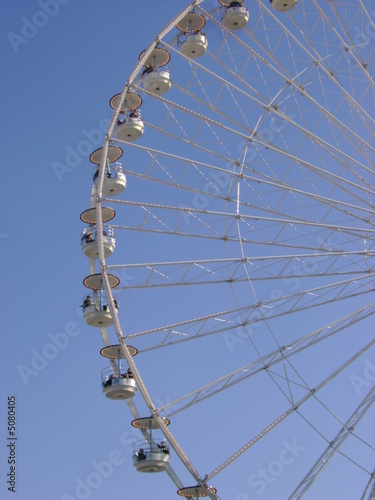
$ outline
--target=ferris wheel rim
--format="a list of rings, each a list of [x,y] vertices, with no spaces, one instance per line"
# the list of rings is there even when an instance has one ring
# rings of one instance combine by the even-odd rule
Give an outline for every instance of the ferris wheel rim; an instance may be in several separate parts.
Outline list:
[[[129,81],[124,88],[124,90],[121,97],[119,98],[117,108],[114,113],[109,131],[109,136],[113,132],[114,122],[119,111],[121,107],[120,103],[124,101],[123,99],[126,95],[127,91],[133,83],[132,81]],[[102,224],[101,200],[99,196],[98,198],[96,214],[96,221],[97,227],[100,228]],[[108,280],[107,271],[107,266],[105,263],[104,252],[101,259],[100,259],[102,267],[102,274],[105,284]],[[110,142],[110,138],[103,148],[101,165],[100,167],[102,171],[108,149],[111,145]],[[100,197],[100,187],[103,180],[103,174],[98,174],[101,175],[99,182],[98,193]],[[101,236],[101,231],[99,228],[99,235],[98,242],[100,248],[101,242],[100,243]],[[112,293],[109,286],[107,292],[110,298]],[[157,411],[157,409],[152,403],[151,408],[153,411]],[[112,313],[117,319],[117,311],[113,310]],[[242,237],[240,232],[238,239],[241,243]],[[139,378],[140,386],[141,384],[141,378]],[[110,308],[111,306],[111,301],[109,300]],[[198,479],[201,480],[199,476],[198,474]],[[120,327],[119,330],[122,334]],[[115,323],[115,329],[117,326]],[[122,346],[124,343],[122,341]],[[152,45],[149,47],[152,48]],[[245,259],[244,254],[243,257]]]

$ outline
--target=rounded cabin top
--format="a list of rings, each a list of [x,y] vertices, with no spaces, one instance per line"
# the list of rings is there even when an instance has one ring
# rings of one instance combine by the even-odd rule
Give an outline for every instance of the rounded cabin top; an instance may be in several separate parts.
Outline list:
[[[193,499],[199,497],[207,497],[208,495],[207,489],[213,494],[217,494],[217,490],[213,487],[209,486],[205,487],[202,485],[195,485],[197,486],[186,487],[180,488],[177,493],[179,493],[177,494],[186,498],[191,498]]]
[[[120,344],[116,345],[113,345],[107,346],[101,349],[100,352],[101,355],[109,359],[124,359],[125,357]],[[138,352],[138,351],[135,347],[131,346],[127,346],[128,350],[133,358]]]
[[[103,283],[101,274],[94,274],[86,277],[83,281],[84,286],[91,289],[95,290],[99,290],[103,289]],[[111,274],[107,274],[108,279],[110,286],[110,288],[114,288],[117,287],[120,282],[119,278],[116,276]]]
[[[158,420],[152,416],[148,417],[144,417],[138,418],[132,421],[131,424],[134,427],[143,430],[155,429],[159,429],[160,427]],[[163,417],[163,419],[164,423],[168,426],[170,424],[170,420],[168,419]]]
[[[136,110],[141,106],[142,102],[142,97],[138,94],[134,92],[128,91],[126,94],[124,101],[121,107],[120,112],[124,113],[128,110]],[[115,95],[110,99],[110,106],[113,110],[117,107],[119,99],[122,94],[119,93]]]
[[[81,213],[80,218],[82,222],[93,225],[96,224],[96,207],[95,207],[88,209]],[[107,222],[111,220],[115,217],[115,212],[112,208],[108,207],[101,207],[102,217],[102,221],[103,223]]]
[[[206,23],[204,16],[198,13],[190,12],[184,16],[176,25],[177,29],[178,29],[182,32],[187,33],[192,33],[200,31],[204,27]]]
[[[154,48],[149,55],[142,64],[147,68],[156,68],[164,66],[168,63],[170,59],[170,55],[167,50],[160,47],[154,47]],[[140,53],[139,58],[141,60],[145,54],[146,50],[145,50]]]
[[[243,1],[244,0],[235,0],[237,1],[231,0],[218,0],[221,5],[225,7],[237,6],[242,5]]]
[[[123,155],[123,151],[120,147],[112,145],[109,145],[108,150],[107,158],[109,163],[115,162],[116,161]],[[90,157],[90,161],[96,165],[100,165],[103,150],[103,146],[91,153]]]

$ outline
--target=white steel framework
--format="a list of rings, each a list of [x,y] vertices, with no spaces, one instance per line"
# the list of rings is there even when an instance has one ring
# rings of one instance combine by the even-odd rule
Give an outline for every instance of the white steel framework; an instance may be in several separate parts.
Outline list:
[[[206,0],[196,0],[175,17],[140,56],[117,101],[103,148],[99,172],[91,196],[91,207],[96,209],[98,260],[90,259],[90,274],[100,273],[117,337],[141,395],[127,401],[134,419],[152,414],[174,452],[167,472],[178,490],[192,484],[211,499],[235,497],[241,476],[251,495],[255,490],[249,471],[258,469],[259,463],[276,463],[269,454],[288,439],[300,441],[301,458],[281,476],[280,467],[268,465],[272,480],[263,481],[270,490],[276,478],[288,498],[298,498],[305,494],[318,499],[330,478],[331,496],[342,497],[349,487],[358,494],[368,491],[372,483],[375,447],[371,426],[375,370],[373,360],[374,277],[375,43],[374,13],[370,0],[300,0],[289,12],[276,12],[267,0],[255,0],[249,6],[249,22],[243,30],[230,31],[221,22],[222,5]],[[208,48],[202,57],[191,59],[179,50],[177,23],[192,10],[205,18]],[[128,92],[141,95],[145,131],[139,141],[127,142],[116,139],[114,130]],[[167,93],[158,95],[144,89],[141,80],[155,47],[168,51],[172,85]],[[128,188],[122,197],[101,196],[110,145],[122,147]],[[102,206],[114,206],[117,217],[110,222],[116,233],[116,252],[106,260],[104,256]],[[122,306],[119,312],[114,305],[108,273],[119,276]],[[110,332],[102,328],[104,345],[110,345]],[[133,359],[127,345],[135,346],[140,353]],[[167,416],[173,424],[169,428],[162,419]],[[204,447],[213,451],[208,455],[200,453]]]

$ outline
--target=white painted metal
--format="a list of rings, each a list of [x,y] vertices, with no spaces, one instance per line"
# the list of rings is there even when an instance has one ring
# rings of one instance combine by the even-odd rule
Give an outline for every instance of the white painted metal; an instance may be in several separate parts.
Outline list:
[[[345,423],[333,440],[331,441],[326,449],[301,482],[298,488],[292,493],[291,497],[294,499],[302,498],[304,494],[312,485],[322,470],[339,450],[346,440],[354,430],[374,402],[375,396],[375,386],[370,389],[370,390],[355,411]]]
[[[174,25],[192,8],[191,4],[165,28],[138,62],[117,102],[105,142],[93,204],[96,208],[97,227],[101,228],[106,156],[129,86],[151,98],[158,112],[148,115],[151,143],[127,144],[137,160],[127,172],[128,181],[156,189],[142,191],[150,196],[115,201],[119,212],[125,208],[132,217],[122,217],[117,227],[145,242],[158,236],[166,257],[150,244],[149,260],[135,259],[106,264],[103,238],[99,230],[99,263],[109,304],[112,296],[107,271],[125,275],[124,286],[130,297],[133,289],[152,294],[173,293],[189,298],[183,319],[166,316],[163,324],[123,336],[116,308],[110,306],[116,332],[142,398],[179,459],[210,498],[217,498],[205,485],[208,478],[218,478],[254,444],[300,415],[312,432],[320,433],[307,412],[312,400],[339,425],[340,420],[316,392],[334,386],[334,380],[370,351],[373,343],[359,343],[375,307],[370,298],[374,288],[374,190],[373,167],[375,114],[373,108],[374,83],[370,69],[373,53],[363,36],[371,30],[371,16],[363,1],[342,7],[345,2],[294,1],[258,0],[252,4],[251,20],[241,31],[221,23],[219,10],[203,10],[206,2],[194,2],[216,36],[204,59],[191,62],[177,45]],[[214,397],[263,376],[286,401],[276,418],[250,441],[244,436],[244,444],[203,479],[162,418],[165,413],[177,419],[185,411],[199,411],[204,400],[208,405]],[[220,339],[233,335],[252,359],[219,375],[213,362],[211,381],[193,390],[187,385],[173,401],[158,405],[153,401],[125,344],[139,340],[159,359],[161,348],[196,345],[209,339]],[[349,334],[354,347],[337,368],[334,364],[312,385],[306,380],[316,376],[316,371],[305,374],[310,353],[325,352],[332,341],[340,348],[340,340]],[[163,92],[172,88],[169,73],[164,88],[146,83],[158,73],[144,72],[143,63],[157,44],[170,52],[174,85],[167,100]],[[206,290],[207,312],[193,313],[194,290]],[[219,304],[223,288],[233,292],[233,304]],[[348,398],[343,404],[353,416],[361,407]],[[350,458],[352,465],[367,470],[355,456]],[[167,471],[177,486],[180,481],[168,465]],[[133,400],[128,402],[133,415],[137,412]],[[218,296],[216,310],[209,296]],[[183,251],[191,245],[193,257]],[[288,331],[278,325],[295,325]],[[290,10],[286,16],[274,11]],[[362,47],[357,41],[362,32]]]
[[[84,319],[89,326],[98,327],[107,327],[112,326],[113,322],[111,314],[109,310],[97,309],[95,305],[85,307],[83,311],[83,315]]]
[[[108,384],[106,386],[106,381],[102,386],[102,390],[106,397],[110,399],[117,400],[126,400],[130,398],[134,397],[137,391],[137,387],[135,382],[133,378],[119,377],[115,376],[110,379]]]
[[[208,44],[206,35],[201,32],[196,33],[185,33],[180,35],[178,39],[179,47],[180,51],[185,55],[190,58],[195,59],[200,57],[205,54]]]
[[[291,10],[297,4],[297,0],[270,0],[272,7],[276,10],[280,12],[285,12]]]
[[[166,452],[159,449],[156,443],[152,443],[150,446],[147,441],[138,441],[135,445],[133,456],[133,464],[137,471],[141,472],[148,473],[162,472],[167,470],[169,466],[170,458],[169,450]]]
[[[126,188],[127,182],[125,171],[123,167],[118,164],[108,166],[106,174],[103,180],[103,185],[102,192],[103,196],[107,197],[112,196],[117,196],[121,194]],[[94,180],[95,186],[97,181],[95,176]]]
[[[81,237],[81,249],[85,256],[91,259],[98,259],[98,246],[96,236],[96,229],[93,225],[83,229]],[[116,243],[114,232],[112,228],[107,225],[104,229],[103,239],[104,251],[106,259],[114,252]]]
[[[114,131],[115,136],[122,141],[130,142],[138,140],[142,135],[144,131],[144,124],[142,119],[137,113],[132,112],[125,115],[124,121],[118,123]]]
[[[154,94],[158,95],[162,95],[169,91],[172,85],[170,72],[167,67],[163,67],[159,68],[156,68],[149,71],[145,72],[142,78],[143,88],[148,91]]]
[[[241,5],[236,5],[234,6],[230,6],[225,8],[223,12],[222,19],[223,25],[229,30],[235,31],[240,30],[246,27],[246,26],[249,21],[249,10],[245,6]]]

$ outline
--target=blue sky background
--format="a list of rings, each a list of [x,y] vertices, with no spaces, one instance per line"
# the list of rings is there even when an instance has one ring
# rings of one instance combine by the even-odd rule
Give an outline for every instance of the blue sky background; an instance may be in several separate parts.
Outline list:
[[[88,261],[80,251],[81,212],[89,207],[92,166],[88,159],[89,153],[102,145],[106,121],[111,115],[108,103],[110,97],[120,91],[143,49],[147,47],[167,22],[187,4],[182,0],[164,0],[158,3],[147,0],[128,1],[70,0],[43,15],[41,3],[22,0],[3,4],[0,19],[2,74],[1,110],[3,122],[0,242],[2,322],[0,425],[0,497],[21,500],[67,500],[75,497],[102,500],[108,498],[175,498],[176,487],[164,474],[141,475],[132,467],[131,445],[137,435],[130,426],[131,415],[125,403],[106,400],[100,389],[100,371],[105,365],[99,355],[102,343],[99,332],[86,326],[81,317],[79,306],[85,293],[81,280],[88,274]],[[256,467],[277,459],[282,451],[294,441],[296,435],[280,432],[273,444],[272,453],[267,453],[267,439],[257,461],[228,469],[227,481],[218,492],[225,500],[284,498],[284,490],[276,484],[269,484],[263,495],[257,495],[247,482]],[[5,475],[8,471],[7,429],[7,397],[16,396],[17,474],[16,494],[8,493]],[[230,402],[223,398],[222,418],[230,423],[233,415]],[[299,441],[300,450],[293,467],[304,467],[305,442]],[[89,488],[90,476],[101,469],[101,483]],[[57,175],[53,167],[57,162],[69,166],[71,170]],[[353,368],[358,376],[363,377],[366,366],[362,359]],[[360,398],[346,377],[348,394]],[[217,440],[230,439],[231,429],[229,424],[226,437],[218,433]],[[198,435],[200,422],[189,414]],[[222,360],[228,355],[227,346],[223,345]],[[327,476],[326,499],[331,498]],[[160,401],[170,396],[160,390]],[[145,303],[140,303],[138,313],[145,311]],[[240,400],[241,392],[238,387],[234,395]]]
[[[102,121],[110,117],[109,98],[120,90],[137,60],[139,52],[148,46],[167,21],[185,5],[182,1],[163,1],[163,7],[147,0],[135,3],[120,1],[71,1],[61,6],[54,16],[49,15],[46,24],[35,32],[24,31],[30,38],[23,37],[23,27],[34,19],[41,24],[45,21],[39,3],[26,1],[2,3],[1,26],[2,82],[1,105],[4,127],[2,137],[4,176],[2,181],[0,242],[3,349],[1,355],[2,382],[1,387],[1,497],[23,499],[60,499],[64,493],[74,496],[78,477],[84,481],[93,468],[92,461],[103,462],[117,449],[121,457],[111,476],[89,497],[100,499],[112,496],[135,497],[141,479],[144,484],[143,498],[150,497],[155,488],[169,488],[170,495],[175,493],[175,486],[161,477],[140,477],[131,464],[131,437],[120,438],[126,432],[131,432],[130,417],[125,403],[120,403],[122,411],[101,395],[100,371],[105,365],[99,355],[102,344],[100,333],[87,328],[77,312],[85,291],[81,283],[88,272],[88,262],[80,250],[81,212],[89,207],[92,165],[88,160],[89,154],[103,143],[104,134],[92,136],[90,151],[85,151],[85,132],[100,128]],[[7,396],[15,394],[17,399],[17,494],[8,493],[5,476],[8,471],[6,442]],[[32,365],[36,353],[41,353],[51,341],[50,336],[70,329],[73,334],[65,347],[51,353],[52,359],[34,369]],[[77,152],[76,166],[59,181],[51,165],[56,161],[66,165],[67,147]],[[22,37],[28,43],[13,46],[9,39],[10,32]],[[20,364],[31,370],[23,381],[18,370]]]

